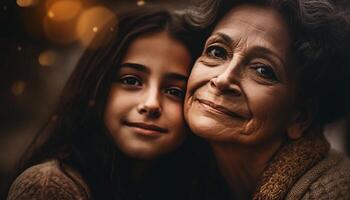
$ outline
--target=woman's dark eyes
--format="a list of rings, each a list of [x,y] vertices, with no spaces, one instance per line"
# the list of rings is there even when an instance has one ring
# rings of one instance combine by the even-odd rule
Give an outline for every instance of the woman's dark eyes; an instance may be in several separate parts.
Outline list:
[[[206,50],[205,52],[207,56],[208,55],[210,58],[221,59],[227,59],[228,55],[228,54],[225,48],[215,45],[211,46],[209,46]]]
[[[167,88],[165,91],[165,93],[181,99],[184,98],[184,91],[182,89],[174,87],[170,87],[172,88]]]
[[[142,82],[141,81],[138,77],[130,75],[126,75],[128,76],[124,76],[119,79],[119,82],[122,84],[132,86],[138,87],[142,86]]]
[[[255,66],[254,67],[254,68],[258,74],[259,75],[264,78],[274,81],[277,81],[278,80],[276,75],[271,67],[268,66],[263,64],[259,64]]]

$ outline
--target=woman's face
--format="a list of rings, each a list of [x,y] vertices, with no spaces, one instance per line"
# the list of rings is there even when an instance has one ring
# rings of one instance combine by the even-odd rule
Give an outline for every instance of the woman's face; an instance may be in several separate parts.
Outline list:
[[[225,142],[235,142],[247,144],[257,144],[265,141],[280,140],[283,132],[289,128],[294,109],[295,91],[295,82],[296,78],[290,57],[291,40],[287,25],[279,14],[270,8],[251,5],[243,5],[233,9],[219,22],[212,34],[207,40],[203,52],[194,65],[188,83],[185,105],[185,115],[190,127],[194,133],[209,140]]]
[[[135,39],[130,45],[122,62],[114,83],[111,88],[107,101],[104,118],[106,126],[112,137],[120,150],[127,155],[135,158],[144,159],[152,159],[160,155],[173,150],[181,144],[188,130],[185,124],[183,114],[183,101],[185,93],[187,80],[190,70],[191,60],[189,52],[184,45],[175,40],[165,32],[160,32],[141,36]]]

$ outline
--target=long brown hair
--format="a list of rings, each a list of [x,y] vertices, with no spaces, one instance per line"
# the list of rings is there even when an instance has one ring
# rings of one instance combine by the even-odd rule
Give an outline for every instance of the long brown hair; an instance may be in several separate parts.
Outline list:
[[[196,58],[203,43],[192,37],[180,17],[175,17],[163,9],[140,8],[131,10],[119,15],[118,22],[111,22],[101,30],[88,48],[86,49],[64,88],[57,108],[54,112],[53,116],[38,133],[23,159],[19,172],[23,172],[26,168],[50,159],[57,159],[61,164],[60,168],[64,171],[64,165],[68,165],[79,171],[89,186],[94,199],[132,199],[132,189],[128,181],[128,174],[130,159],[121,153],[109,137],[103,121],[103,114],[108,93],[122,59],[130,43],[137,37],[144,34],[166,30],[177,40],[185,44],[192,54],[192,58]],[[188,178],[194,170],[195,159],[191,153],[194,143],[192,143],[194,136],[190,136],[178,150],[162,158],[160,164],[151,175],[148,191],[155,199],[163,197],[167,193],[172,192],[166,199],[184,199],[188,191],[191,182]],[[168,171],[172,165],[173,172]]]

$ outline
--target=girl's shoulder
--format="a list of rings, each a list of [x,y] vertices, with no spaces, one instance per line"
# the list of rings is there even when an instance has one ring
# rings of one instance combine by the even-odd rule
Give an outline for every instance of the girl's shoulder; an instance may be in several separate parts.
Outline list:
[[[8,200],[22,200],[26,199],[47,200],[53,199],[72,200],[86,200],[90,199],[90,194],[89,189],[87,185],[78,172],[72,169],[71,167],[64,165],[61,167],[59,162],[56,160],[51,160],[46,162],[33,166],[27,169],[22,173],[18,176],[12,184],[7,197]]]

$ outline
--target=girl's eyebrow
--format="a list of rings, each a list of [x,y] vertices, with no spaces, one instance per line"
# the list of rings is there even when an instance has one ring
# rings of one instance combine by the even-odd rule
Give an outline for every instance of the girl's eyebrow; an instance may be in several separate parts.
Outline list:
[[[166,75],[166,79],[170,79],[175,80],[187,82],[188,78],[187,76],[177,73],[169,73],[167,74]]]
[[[123,68],[125,67],[134,69],[138,71],[144,72],[145,73],[150,74],[150,70],[145,66],[137,63],[122,63],[120,67]]]
[[[122,63],[120,67],[123,68],[131,68],[136,70],[139,71],[149,74],[151,73],[149,69],[145,66],[141,64],[135,63]],[[172,72],[168,73],[166,75],[167,80],[168,79],[184,81],[186,82],[188,79],[188,77],[184,75],[178,73]]]

